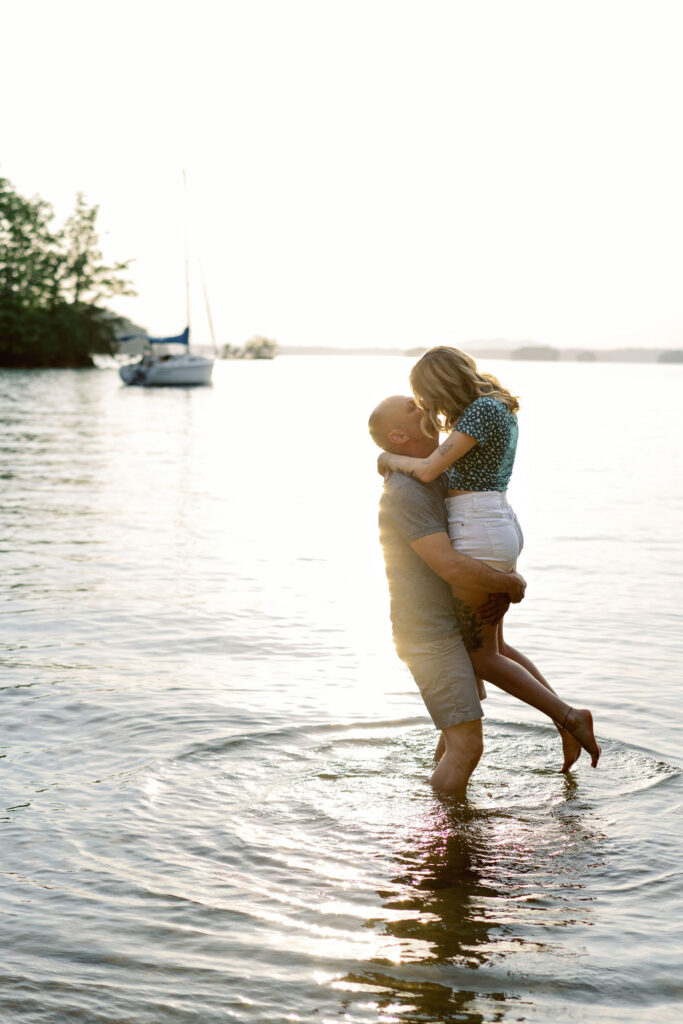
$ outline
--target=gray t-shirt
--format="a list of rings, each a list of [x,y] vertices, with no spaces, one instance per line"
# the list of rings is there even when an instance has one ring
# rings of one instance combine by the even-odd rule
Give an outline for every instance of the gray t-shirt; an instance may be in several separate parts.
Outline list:
[[[435,533],[448,532],[447,513],[444,499],[446,491],[445,477],[441,477],[429,484],[424,484],[401,473],[392,473],[385,483],[379,509],[379,525],[390,595],[391,618],[395,645],[399,655],[459,634],[450,587],[410,547],[410,542]]]

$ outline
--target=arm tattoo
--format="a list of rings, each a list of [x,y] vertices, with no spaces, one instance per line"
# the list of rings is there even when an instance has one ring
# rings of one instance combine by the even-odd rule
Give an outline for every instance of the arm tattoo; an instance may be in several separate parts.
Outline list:
[[[453,442],[449,439],[448,439],[439,447],[438,452],[439,454],[445,456],[449,454],[453,446]]]
[[[387,468],[393,471],[400,472],[409,477],[413,478],[417,475],[414,470],[409,468],[402,468],[402,464],[405,457],[400,455],[395,455],[390,453],[386,455],[385,462]]]

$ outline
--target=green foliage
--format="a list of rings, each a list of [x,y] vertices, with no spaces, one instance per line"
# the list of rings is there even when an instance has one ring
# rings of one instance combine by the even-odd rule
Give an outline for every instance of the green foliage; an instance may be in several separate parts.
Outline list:
[[[102,265],[102,254],[99,250],[95,226],[99,206],[88,207],[81,192],[77,193],[75,212],[67,220],[61,235],[64,244],[65,262],[63,267],[62,293],[74,303],[86,300],[92,305],[96,305],[104,299],[118,295],[135,294],[129,284],[118,275],[127,272],[130,261],[117,263],[112,268]]]
[[[53,211],[50,205],[37,196],[27,200],[18,194],[7,179],[0,177],[0,365],[15,367],[66,366],[80,367],[92,365],[91,354],[115,352],[115,326],[100,304],[106,298],[121,294],[135,294],[122,276],[128,268],[128,263],[117,263],[111,268],[103,264],[95,228],[98,206],[89,207],[79,193],[74,212],[62,229],[52,229]]]
[[[241,349],[235,346],[227,344],[222,347],[221,352],[221,357],[227,359],[235,358],[242,359],[272,359],[275,357],[277,346],[276,342],[261,336],[255,336],[245,343]]]
[[[243,350],[236,346],[229,344],[222,345],[220,352],[220,357],[224,359],[234,359],[241,358]]]
[[[274,359],[277,346],[275,341],[260,336],[256,336],[248,341],[245,345],[243,351],[243,358],[250,359]]]

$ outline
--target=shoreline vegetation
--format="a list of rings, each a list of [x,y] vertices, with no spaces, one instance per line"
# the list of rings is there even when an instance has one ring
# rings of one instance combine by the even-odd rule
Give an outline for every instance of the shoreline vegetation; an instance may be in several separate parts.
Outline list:
[[[224,359],[263,359],[272,360],[279,352],[279,348],[276,341],[267,338],[263,336],[257,335],[248,340],[241,348],[230,344],[223,345],[219,351],[219,358]]]
[[[8,179],[0,176],[0,366],[12,368],[80,368],[94,366],[93,355],[113,355],[117,352],[116,329],[117,317],[103,305],[105,300],[118,295],[132,296],[136,293],[124,275],[129,271],[130,261],[104,265],[95,225],[99,206],[88,206],[82,193],[77,194],[74,211],[62,226],[53,227],[54,213],[52,206],[37,196],[27,199],[18,194]]]

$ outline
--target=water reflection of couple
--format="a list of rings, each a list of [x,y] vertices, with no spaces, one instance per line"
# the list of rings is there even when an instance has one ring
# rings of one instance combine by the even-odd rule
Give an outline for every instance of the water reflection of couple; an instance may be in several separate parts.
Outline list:
[[[564,784],[565,799],[555,804],[549,814],[546,801],[541,799],[542,813],[523,805],[513,819],[507,809],[483,809],[444,798],[431,803],[427,815],[397,839],[393,853],[397,868],[379,892],[384,910],[379,923],[377,914],[366,924],[378,930],[377,948],[369,962],[358,966],[345,980],[362,986],[363,998],[374,998],[378,1010],[406,1024],[430,1021],[440,1022],[505,1020],[520,998],[529,1006],[530,992],[554,955],[565,986],[583,991],[583,985],[567,968],[567,951],[559,942],[558,929],[576,926],[578,920],[592,925],[592,914],[584,887],[586,865],[594,862],[603,840],[575,803],[576,784],[569,775]],[[555,901],[549,918],[547,894],[556,892],[561,883],[562,898]],[[517,796],[525,794],[528,779],[520,780]]]
[[[564,771],[568,771],[585,748],[595,768],[600,754],[589,710],[573,708],[560,698],[531,661],[504,641],[501,619],[509,603],[522,600],[526,583],[515,571],[523,534],[505,496],[516,452],[518,401],[493,376],[479,372],[472,358],[456,349],[440,347],[429,350],[412,369],[410,381],[414,397],[396,396],[385,399],[371,414],[369,425],[372,437],[383,450],[377,465],[387,475],[380,503],[380,531],[390,592],[393,633],[397,650],[412,672],[428,710],[441,736],[435,756],[438,763],[430,781],[434,787],[462,794],[483,751],[481,679],[491,682],[552,718],[561,736]],[[451,431],[439,446],[439,430]]]

